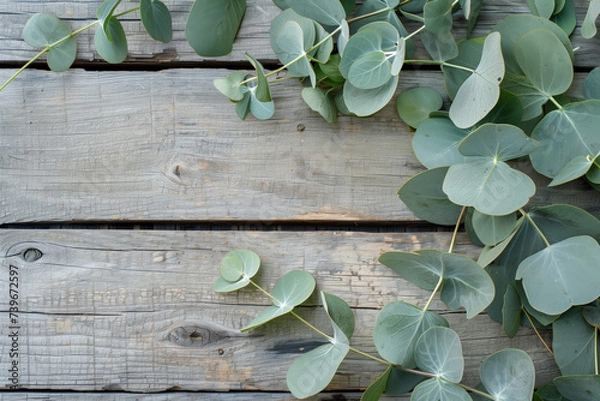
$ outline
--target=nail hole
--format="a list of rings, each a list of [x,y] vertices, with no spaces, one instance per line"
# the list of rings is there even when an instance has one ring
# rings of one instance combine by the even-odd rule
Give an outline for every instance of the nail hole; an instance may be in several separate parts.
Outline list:
[[[305,126],[304,124],[298,124],[297,127],[297,131],[302,132],[304,131],[306,127]]]

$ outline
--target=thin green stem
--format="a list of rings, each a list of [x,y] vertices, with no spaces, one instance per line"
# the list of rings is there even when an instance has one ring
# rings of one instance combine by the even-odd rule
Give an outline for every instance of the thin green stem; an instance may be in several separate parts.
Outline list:
[[[277,302],[279,303],[281,302],[274,297],[267,291],[253,281],[251,280],[249,280],[250,284],[251,284],[261,292],[272,300]]]
[[[534,322],[533,321],[530,316],[524,308],[523,311],[535,333],[545,347],[551,355],[555,355],[554,354],[552,350],[543,338],[535,326]]]
[[[599,375],[599,370],[598,351],[598,335],[599,329],[596,325],[594,328],[594,355],[595,371],[595,375]]]
[[[564,109],[563,108],[563,106],[557,101],[556,100],[553,96],[549,96],[548,99],[560,110]]]
[[[382,359],[369,354],[352,347],[349,347],[350,351],[366,358],[382,364],[388,366],[391,364],[389,362]]]
[[[530,223],[531,223],[538,233],[546,245],[546,247],[550,247],[551,245],[541,230],[527,212],[525,212],[522,208],[518,210],[524,217],[528,219]]]
[[[89,24],[70,33],[70,34],[47,46],[38,53],[20,68],[6,81],[0,86],[0,92],[33,63],[37,60],[43,55],[48,52],[53,48],[63,43],[73,37],[86,30],[91,28],[100,23],[101,21],[97,20]],[[130,9],[118,14],[115,14],[114,17],[119,17],[139,10],[140,6]]]
[[[393,9],[388,7],[381,9],[370,13],[358,16],[354,18],[350,19],[347,20],[348,24],[358,21],[362,19],[369,18],[389,11],[393,11]]]
[[[436,286],[430,296],[428,300],[423,309],[423,312],[427,311],[429,308],[437,292],[438,292],[442,285],[443,281],[443,277],[441,275]]]
[[[289,313],[296,318],[312,330],[316,332],[318,334],[324,337],[329,341],[333,341],[333,338],[317,328],[309,322],[300,316],[294,311],[293,310]]]
[[[493,396],[489,394],[473,388],[467,386],[460,383],[458,383],[458,385],[467,391],[474,393],[491,400],[497,401],[497,399]]]
[[[425,29],[425,25],[422,26],[407,36],[403,38],[405,39],[403,40],[409,40],[409,39],[423,31]]]
[[[465,205],[462,209],[456,224],[455,227],[450,244],[448,253],[452,253],[453,252],[457,237],[459,228],[467,208]]]
[[[600,168],[600,163],[598,163],[597,159],[600,154],[598,155],[597,155],[593,158],[589,155],[587,155],[587,160],[591,162],[592,162],[592,164],[598,168]]]

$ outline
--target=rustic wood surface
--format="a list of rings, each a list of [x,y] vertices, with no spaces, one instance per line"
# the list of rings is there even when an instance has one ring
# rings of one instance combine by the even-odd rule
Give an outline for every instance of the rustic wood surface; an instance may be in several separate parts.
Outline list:
[[[230,249],[255,249],[264,261],[258,281],[269,289],[287,270],[304,269],[315,276],[319,288],[345,298],[354,310],[358,325],[351,345],[376,355],[371,334],[379,309],[395,299],[423,305],[429,294],[403,280],[376,261],[387,250],[448,249],[450,234],[421,223],[397,198],[398,187],[423,168],[411,151],[411,133],[398,117],[393,102],[371,119],[343,117],[334,125],[327,124],[301,101],[299,83],[287,82],[273,87],[277,111],[272,121],[239,121],[232,105],[214,89],[212,81],[248,65],[243,56],[246,51],[272,67],[277,63],[269,44],[269,23],[278,12],[271,0],[248,0],[248,9],[232,54],[214,60],[197,56],[184,39],[184,27],[192,0],[165,0],[174,15],[174,40],[166,45],[153,41],[144,31],[136,13],[123,19],[129,42],[128,61],[115,68],[101,61],[93,46],[93,30],[80,35],[76,68],[60,75],[31,68],[0,93],[0,225],[0,255],[0,371],[7,372],[10,352],[8,272],[11,266],[19,270],[19,316],[20,390],[8,392],[7,374],[0,374],[0,401],[97,401],[293,400],[285,384],[285,371],[295,357],[323,341],[290,316],[249,333],[239,332],[269,301],[250,289],[226,296],[212,291],[221,259]],[[489,353],[508,347],[525,348],[536,365],[538,386],[558,374],[554,361],[531,330],[523,329],[510,341],[497,323],[483,314],[469,321],[462,311],[452,312],[436,299],[431,308],[444,315],[462,339],[466,359],[465,384],[477,385],[479,365]],[[64,19],[75,29],[92,22],[100,0],[0,1],[0,83],[37,52],[22,41],[22,27],[35,12],[47,12]],[[383,371],[380,365],[352,354],[343,364],[327,392],[310,400],[325,401],[360,400],[361,391]],[[580,181],[555,189],[546,188],[549,179],[537,176],[538,192],[531,206],[559,202],[575,204],[600,217],[598,195]],[[529,12],[524,0],[486,1],[475,35],[484,35],[505,15]],[[578,28],[572,37],[576,52],[577,79],[572,93],[577,95],[586,71],[599,64],[600,40],[582,40]],[[426,85],[445,92],[439,72],[419,68],[403,71],[399,90]],[[329,327],[315,295],[298,312],[324,329]],[[194,230],[100,230],[110,223],[177,228],[186,226]],[[461,234],[455,250],[476,259],[479,251]],[[48,226],[85,225],[85,230],[46,230]],[[583,19],[587,1],[575,0],[579,22]],[[351,224],[377,231],[415,231],[370,233],[349,229]],[[464,34],[464,20],[457,19],[458,37]],[[139,4],[134,1],[124,1],[119,11]],[[382,398],[407,401],[409,396]],[[517,167],[532,172],[527,163]],[[235,231],[239,225],[251,231]]]
[[[242,335],[239,330],[270,302],[254,290],[244,290],[237,294],[215,294],[211,286],[218,275],[220,260],[229,249],[255,249],[263,256],[263,269],[257,280],[268,289],[290,269],[303,269],[314,275],[319,289],[342,296],[353,308],[358,323],[352,345],[373,354],[372,332],[378,311],[385,303],[400,299],[420,305],[427,300],[429,294],[400,279],[376,260],[383,251],[448,247],[449,234],[379,234],[320,232],[284,233],[193,231],[186,232],[69,230],[31,231],[8,230],[1,233],[2,276],[0,280],[0,294],[8,294],[7,270],[12,265],[19,270],[19,330],[23,338],[20,347],[21,384],[28,389],[65,389],[83,391],[139,391],[154,392],[172,389],[197,391],[286,390],[284,373],[295,355],[322,343],[322,339],[291,317],[280,318],[276,323]],[[505,347],[525,348],[536,364],[538,385],[547,382],[557,371],[551,357],[531,330],[523,329],[513,341],[500,334],[500,325],[483,314],[467,321],[463,312],[448,312],[439,301],[431,307],[443,314],[461,337],[466,354],[465,383],[477,385],[479,365],[486,356]],[[330,389],[353,390],[364,388],[382,372],[382,366],[352,354],[343,364]],[[327,328],[326,318],[313,297],[299,312],[322,328]],[[474,257],[478,251],[461,236],[458,250]],[[0,355],[7,356],[12,340],[8,335],[0,335]],[[0,310],[9,310],[8,300],[3,296]]]

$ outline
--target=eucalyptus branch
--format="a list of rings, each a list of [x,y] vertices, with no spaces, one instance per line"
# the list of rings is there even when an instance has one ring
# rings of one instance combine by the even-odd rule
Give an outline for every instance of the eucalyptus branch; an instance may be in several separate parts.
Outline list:
[[[99,19],[89,24],[72,32],[68,35],[47,46],[39,52],[14,73],[11,77],[0,86],[0,92],[24,71],[33,63],[46,53],[70,39],[83,32],[99,24],[100,23]],[[135,12],[140,10],[139,6],[114,15],[113,17],[120,17],[127,14]]]

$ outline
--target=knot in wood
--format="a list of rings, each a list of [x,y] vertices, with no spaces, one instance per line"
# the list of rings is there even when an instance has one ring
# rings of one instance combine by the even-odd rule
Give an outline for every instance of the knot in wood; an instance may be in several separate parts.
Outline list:
[[[34,262],[40,259],[43,255],[43,253],[38,249],[34,248],[30,248],[23,251],[22,256],[23,259],[28,262]]]
[[[186,325],[177,327],[170,331],[167,337],[167,341],[180,346],[187,347],[202,347],[219,341],[226,337],[212,328],[196,325]]]

